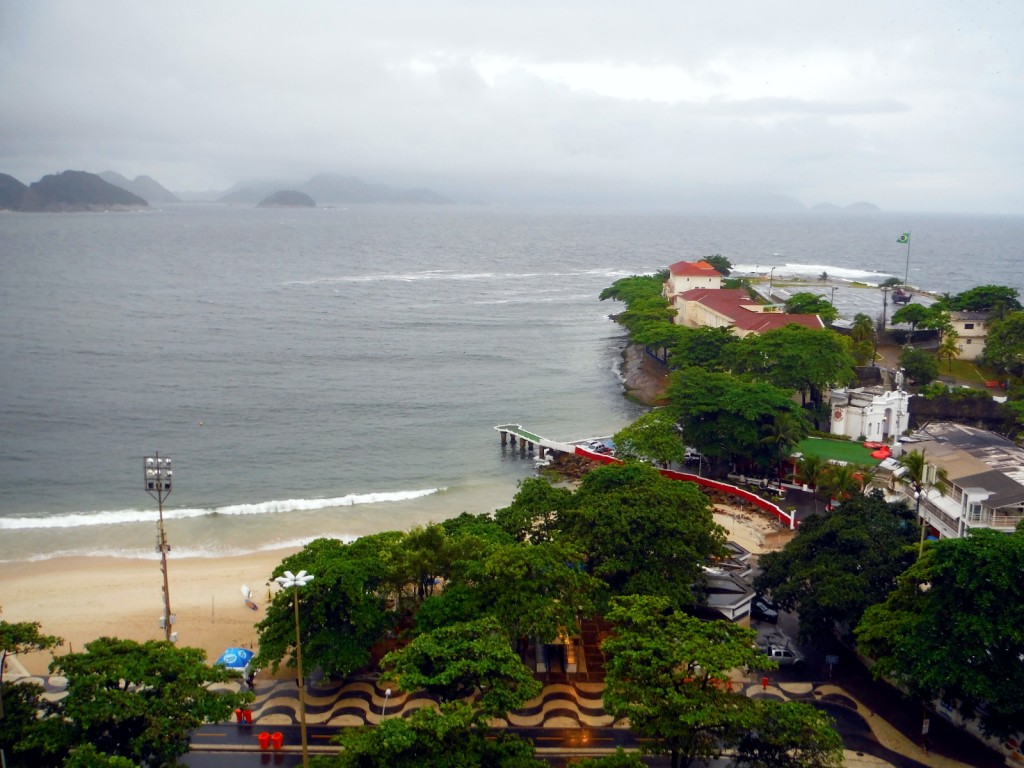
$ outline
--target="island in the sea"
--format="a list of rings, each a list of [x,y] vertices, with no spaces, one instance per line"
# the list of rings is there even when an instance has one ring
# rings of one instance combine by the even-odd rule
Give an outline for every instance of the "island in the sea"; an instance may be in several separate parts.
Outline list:
[[[258,203],[257,207],[262,208],[312,208],[316,207],[316,202],[308,195],[302,192],[294,190],[280,190],[268,196]]]

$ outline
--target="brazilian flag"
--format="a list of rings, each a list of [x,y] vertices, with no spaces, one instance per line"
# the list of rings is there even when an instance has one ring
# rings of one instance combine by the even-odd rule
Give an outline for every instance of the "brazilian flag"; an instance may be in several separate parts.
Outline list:
[[[897,243],[900,244],[909,244],[910,240],[910,232],[905,232],[898,238]]]

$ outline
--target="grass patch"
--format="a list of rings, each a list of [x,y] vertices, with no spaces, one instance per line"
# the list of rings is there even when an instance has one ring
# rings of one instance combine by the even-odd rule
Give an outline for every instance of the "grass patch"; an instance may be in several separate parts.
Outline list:
[[[797,450],[806,456],[818,456],[824,459],[841,461],[853,464],[862,464],[872,466],[878,465],[881,461],[870,456],[873,449],[867,449],[861,443],[847,440],[834,440],[819,438],[807,438],[798,444]]]

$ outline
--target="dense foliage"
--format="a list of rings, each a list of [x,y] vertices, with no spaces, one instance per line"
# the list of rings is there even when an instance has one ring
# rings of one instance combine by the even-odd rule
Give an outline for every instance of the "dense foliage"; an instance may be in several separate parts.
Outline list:
[[[761,571],[753,582],[756,590],[769,593],[782,609],[799,612],[801,639],[814,642],[829,642],[837,631],[848,638],[867,607],[884,601],[902,573],[915,560],[918,531],[913,515],[904,503],[886,503],[879,491],[866,496],[856,495],[824,516],[814,515],[803,520],[797,536],[781,551],[764,553],[759,560]]]
[[[976,714],[987,732],[1004,736],[1024,729],[1024,663],[1024,580],[1024,531],[1008,534],[986,529],[975,529],[970,537],[930,542],[922,557],[906,571],[886,601],[868,608],[855,632],[860,649],[875,658],[874,674],[896,680],[911,693],[925,701],[941,698],[967,714]]]
[[[842,765],[842,745],[828,718],[808,705],[765,703],[732,690],[730,675],[737,669],[766,669],[775,666],[754,645],[755,631],[726,621],[703,621],[672,609],[666,600],[654,597],[617,597],[607,618],[614,623],[614,632],[601,646],[608,657],[604,706],[617,717],[629,717],[631,728],[644,737],[643,751],[670,755],[672,768],[720,756],[727,750],[734,751],[734,765],[749,765],[834,766]],[[783,762],[763,762],[768,752]]]

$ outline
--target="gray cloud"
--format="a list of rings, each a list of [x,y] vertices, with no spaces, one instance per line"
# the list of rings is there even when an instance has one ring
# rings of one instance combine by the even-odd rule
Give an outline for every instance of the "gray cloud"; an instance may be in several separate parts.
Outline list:
[[[250,176],[300,178],[320,172],[336,172],[485,199],[555,199],[581,192],[632,201],[669,203],[691,189],[747,188],[790,195],[805,203],[871,200],[889,209],[1011,213],[1024,211],[1021,167],[1024,8],[1012,3],[866,2],[846,6],[802,0],[782,6],[753,1],[697,6],[664,0],[626,6],[609,2],[515,3],[293,2],[146,3],[0,0],[0,169],[27,182],[66,168],[151,175],[172,189],[222,188]]]

